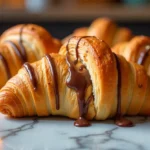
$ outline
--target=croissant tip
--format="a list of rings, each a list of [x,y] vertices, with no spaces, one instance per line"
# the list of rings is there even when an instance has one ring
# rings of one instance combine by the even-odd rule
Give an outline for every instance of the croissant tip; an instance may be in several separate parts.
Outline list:
[[[1,108],[0,111],[2,114],[10,116],[13,116],[10,110],[6,108]]]

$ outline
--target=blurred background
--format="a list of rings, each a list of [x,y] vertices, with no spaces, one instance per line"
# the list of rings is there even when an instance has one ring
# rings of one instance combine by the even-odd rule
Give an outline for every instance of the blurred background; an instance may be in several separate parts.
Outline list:
[[[132,30],[134,34],[142,34],[150,36],[150,0],[0,0],[0,34],[5,30],[10,27],[17,24],[22,23],[36,23],[44,27],[54,36],[58,38],[62,38],[70,34],[76,28],[83,26],[88,26],[91,22],[93,20],[98,17],[109,17],[117,22],[120,26],[124,26],[128,27]]]

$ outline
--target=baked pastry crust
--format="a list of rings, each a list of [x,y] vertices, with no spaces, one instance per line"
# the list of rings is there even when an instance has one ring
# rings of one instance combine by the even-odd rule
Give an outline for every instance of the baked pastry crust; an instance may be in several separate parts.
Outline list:
[[[59,49],[61,45],[60,41],[52,37],[44,28],[34,24],[21,24],[13,27],[7,30],[1,35],[0,40],[0,54],[5,60],[0,59],[0,75],[1,73],[0,80],[0,88],[4,85],[9,78],[17,73],[17,72],[21,67],[23,63],[27,61],[29,62],[33,62],[38,60],[42,58],[45,54],[53,52],[58,52]]]
[[[71,118],[79,118],[79,108],[77,99],[77,95],[76,91],[66,85],[66,81],[69,76],[68,67],[66,60],[67,48],[69,48],[69,52],[70,60],[76,58],[76,47],[78,51],[78,59],[79,63],[83,64],[89,72],[92,83],[89,89],[85,93],[85,102],[92,92],[94,97],[93,97],[89,104],[88,109],[86,116],[88,120],[94,119],[99,120],[104,120],[116,116],[118,104],[118,93],[120,90],[121,105],[120,107],[122,115],[128,114],[129,115],[150,115],[150,105],[145,105],[150,103],[149,100],[149,95],[150,81],[143,67],[139,65],[127,62],[122,56],[118,55],[114,55],[111,50],[105,42],[94,37],[74,37],[69,40],[69,43],[64,44],[61,48],[59,54],[51,54],[51,60],[53,61],[53,65],[51,67],[47,57],[44,57],[39,61],[29,65],[33,70],[34,77],[36,81],[36,88],[34,88],[29,72],[23,67],[18,73],[18,74],[8,81],[6,85],[1,89],[0,94],[0,112],[7,115],[15,117],[32,116],[36,115],[41,116],[56,115],[60,115],[67,116]],[[57,109],[56,104],[55,82],[53,78],[55,76],[57,79],[57,83],[59,99],[59,109]],[[118,84],[119,78],[121,79],[120,87],[118,90]],[[117,66],[117,60],[120,67],[120,75]],[[51,70],[54,66],[56,70],[56,74]]]
[[[112,49],[112,51],[123,56],[130,62],[139,63],[137,64],[143,65],[146,70],[147,70],[147,74],[150,75],[150,55],[148,54],[150,49],[150,37],[146,36],[135,36],[135,37],[130,40],[131,41],[126,42],[122,42],[115,45]],[[141,61],[142,60],[144,61]]]
[[[105,41],[109,46],[112,46],[116,44],[117,43],[121,42],[128,41],[133,37],[132,32],[130,29],[124,27],[120,27],[112,20],[108,18],[98,18],[94,20],[89,27],[82,27],[77,29],[70,35],[64,39],[63,40],[62,42],[65,43],[70,37],[75,36],[95,36],[100,39]]]

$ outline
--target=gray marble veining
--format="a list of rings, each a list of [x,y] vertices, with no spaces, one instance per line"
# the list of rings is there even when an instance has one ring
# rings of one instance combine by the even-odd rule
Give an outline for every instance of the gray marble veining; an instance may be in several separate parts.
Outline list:
[[[3,140],[8,137],[12,136],[17,135],[18,132],[22,132],[28,130],[33,129],[34,125],[39,122],[38,121],[37,119],[32,119],[34,120],[30,123],[24,124],[18,127],[10,129],[2,130],[0,130],[0,133],[8,133],[3,136],[1,136],[1,140]]]
[[[150,118],[146,117],[137,117],[131,118],[135,124],[135,126],[130,128],[123,128],[116,126],[112,120],[102,121],[93,121],[92,126],[88,127],[81,128],[75,127],[73,125],[74,120],[69,119],[65,118],[56,117],[48,118],[31,118],[13,119],[7,118],[0,114],[0,150],[150,150]]]

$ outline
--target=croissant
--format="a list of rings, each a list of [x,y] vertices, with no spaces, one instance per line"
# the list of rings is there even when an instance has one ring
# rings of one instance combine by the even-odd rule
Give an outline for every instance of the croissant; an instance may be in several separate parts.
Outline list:
[[[146,70],[148,75],[150,76],[150,57],[149,53],[150,49],[150,37],[144,36],[136,36],[133,38],[128,42],[122,42],[118,44],[115,45],[112,49],[114,53],[119,54],[125,57],[128,61],[137,63],[138,64],[143,65]]]
[[[55,39],[43,28],[37,25],[31,24],[22,24],[13,27],[7,30],[1,35],[0,42],[0,88],[5,84],[8,79],[17,73],[17,72],[21,67],[23,63],[27,61],[29,62],[33,62],[38,60],[44,55],[47,53],[54,52],[58,52],[59,48],[60,48],[61,44],[59,40]]]
[[[127,62],[124,57],[114,54],[105,42],[94,37],[73,37],[61,47],[59,54],[53,54],[47,55],[40,60],[32,64],[26,63],[23,66],[19,71],[17,75],[10,79],[0,91],[0,113],[14,117],[34,116],[35,115],[39,116],[60,115],[66,116],[72,118],[77,119],[74,124],[76,126],[89,126],[90,124],[88,120],[96,119],[97,120],[103,120],[114,117],[115,119],[115,123],[120,126],[133,126],[132,122],[123,117],[125,114],[130,115],[150,115],[150,96],[149,92],[150,88],[150,80],[146,73],[144,68],[140,65]]]
[[[63,43],[65,43],[70,37],[75,36],[95,36],[100,39],[104,40],[109,46],[112,46],[116,44],[117,43],[125,41],[129,41],[132,37],[132,31],[130,29],[123,27],[119,27],[115,22],[108,18],[97,18],[97,19],[93,21],[89,27],[84,27],[76,29],[73,33],[64,39],[63,38]]]

